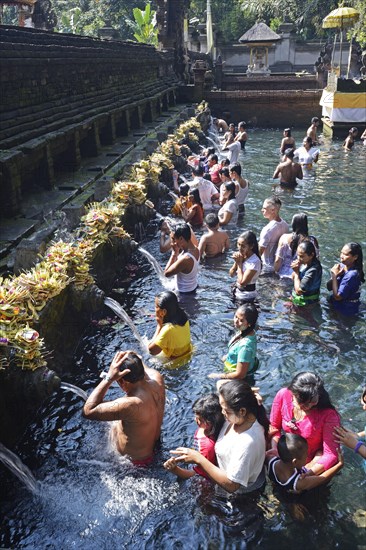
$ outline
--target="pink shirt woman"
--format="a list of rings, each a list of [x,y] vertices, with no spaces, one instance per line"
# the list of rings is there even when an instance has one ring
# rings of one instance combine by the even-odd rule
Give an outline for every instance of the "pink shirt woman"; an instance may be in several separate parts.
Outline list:
[[[308,372],[302,372],[295,376],[288,388],[281,389],[277,394],[273,402],[270,419],[270,433],[272,438],[272,447],[276,448],[281,431],[300,435],[308,441],[308,447],[307,468],[311,469],[314,474],[320,474],[338,462],[337,446],[333,433],[334,428],[340,425],[339,415],[331,403],[328,394],[324,388],[322,380],[318,375]]]

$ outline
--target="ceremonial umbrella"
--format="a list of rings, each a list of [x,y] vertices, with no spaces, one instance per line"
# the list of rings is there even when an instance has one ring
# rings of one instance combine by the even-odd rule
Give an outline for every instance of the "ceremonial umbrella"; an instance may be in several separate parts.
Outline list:
[[[359,12],[355,9],[351,7],[341,6],[328,14],[323,20],[322,28],[340,28],[340,71],[341,73],[342,50],[342,45],[343,29],[353,26],[357,21],[359,17]],[[351,56],[352,39],[350,45],[350,51],[348,64],[347,77],[349,72]],[[332,59],[332,66],[334,56],[335,42],[334,43]],[[336,42],[336,36],[335,39]]]

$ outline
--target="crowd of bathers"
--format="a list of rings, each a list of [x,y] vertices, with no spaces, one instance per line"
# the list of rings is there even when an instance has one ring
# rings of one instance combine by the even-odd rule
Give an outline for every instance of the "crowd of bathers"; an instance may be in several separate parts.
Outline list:
[[[165,468],[185,480],[197,474],[211,480],[226,493],[242,494],[260,489],[265,481],[265,465],[269,477],[277,486],[297,494],[328,482],[343,466],[343,456],[339,449],[340,442],[366,458],[365,432],[355,433],[341,425],[340,418],[320,377],[313,372],[300,372],[275,395],[269,419],[257,388],[252,387],[252,376],[258,367],[256,326],[260,311],[257,284],[259,277],[279,277],[293,282],[289,306],[294,312],[318,307],[322,276],[318,239],[309,231],[307,215],[300,212],[292,217],[291,226],[280,216],[281,200],[276,196],[270,196],[263,202],[262,213],[266,222],[258,236],[248,229],[239,235],[228,277],[233,277],[232,298],[235,305],[234,324],[235,333],[228,344],[222,371],[209,373],[209,378],[216,379],[216,391],[198,399],[193,406],[197,427],[192,448],[180,447],[172,451],[173,456],[164,463]],[[233,228],[244,211],[251,184],[243,177],[238,156],[248,139],[244,122],[239,122],[237,135],[234,125],[217,118],[214,123],[222,134],[221,149],[205,149],[201,155],[191,155],[187,158],[192,175],[185,174],[184,181],[175,190],[179,193],[170,215],[161,222],[160,249],[162,253],[171,252],[164,270],[165,277],[174,281],[174,289],[161,291],[155,298],[156,330],[147,346],[152,355],[162,354],[171,359],[188,357],[192,350],[189,319],[181,304],[181,297],[195,293],[199,284],[200,260],[227,254],[230,247],[229,228]],[[140,358],[131,352],[120,352],[113,360],[105,381],[100,383],[85,403],[84,413],[87,418],[118,421],[114,431],[116,445],[121,454],[127,454],[137,464],[150,464],[153,446],[159,438],[164,408],[164,383],[160,374],[143,366]],[[331,305],[339,315],[353,316],[358,314],[360,303],[360,288],[364,280],[362,248],[359,243],[349,242],[342,247],[339,262],[334,265],[327,285]],[[288,165],[297,164],[296,173],[302,177],[305,170],[311,171],[320,151],[311,151],[318,138],[316,133],[319,122],[315,117],[304,139],[303,151],[296,148],[290,129],[285,129],[280,149],[285,156],[273,176],[289,179]],[[111,402],[103,402],[106,392],[113,381],[117,381],[128,397]],[[206,230],[199,240],[194,232],[204,225]],[[366,410],[366,389],[360,398]],[[193,469],[181,467],[185,464],[194,464]],[[147,416],[142,420],[143,408]]]

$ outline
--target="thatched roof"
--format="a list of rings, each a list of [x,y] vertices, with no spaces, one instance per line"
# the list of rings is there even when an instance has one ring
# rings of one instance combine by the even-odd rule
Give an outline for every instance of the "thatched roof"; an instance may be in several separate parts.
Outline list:
[[[244,43],[268,43],[275,42],[281,39],[281,36],[280,36],[269,28],[264,22],[258,22],[245,33],[239,40],[239,42]]]

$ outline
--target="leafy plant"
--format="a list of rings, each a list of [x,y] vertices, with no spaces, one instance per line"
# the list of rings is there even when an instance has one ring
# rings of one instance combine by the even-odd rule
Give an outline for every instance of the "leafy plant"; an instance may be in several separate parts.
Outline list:
[[[126,22],[132,28],[134,32],[134,36],[138,42],[143,43],[149,44],[157,46],[158,42],[158,30],[156,24],[156,12],[152,10],[150,4],[147,4],[144,10],[138,8],[134,8],[133,11],[134,21],[128,19]]]

